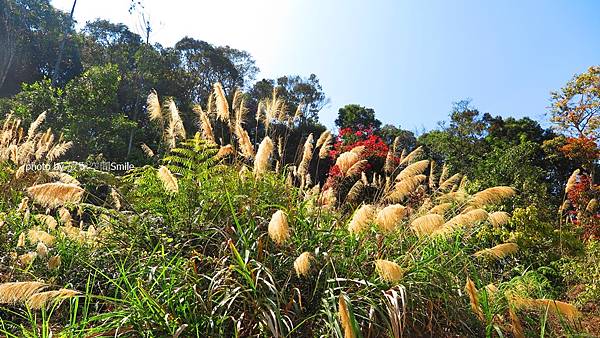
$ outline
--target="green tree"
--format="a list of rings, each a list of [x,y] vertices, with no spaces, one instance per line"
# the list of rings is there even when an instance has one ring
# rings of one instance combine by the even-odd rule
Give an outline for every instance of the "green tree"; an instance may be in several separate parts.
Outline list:
[[[90,68],[79,77],[69,82],[65,89],[64,101],[65,119],[64,134],[67,139],[75,142],[71,153],[77,158],[82,159],[88,155],[101,154],[106,158],[114,160],[124,159],[127,146],[127,131],[134,126],[133,122],[126,117],[119,109],[117,94],[120,78],[117,66],[111,64],[104,66],[95,66]]]
[[[7,97],[18,92],[22,83],[31,83],[53,75],[52,72],[57,61],[63,34],[64,27],[69,27],[63,56],[60,63],[60,72],[57,77],[57,83],[62,86],[69,80],[81,73],[82,68],[80,62],[78,45],[72,37],[74,32],[67,14],[55,9],[48,0],[0,0],[0,25],[3,29],[0,38],[2,42],[2,56],[0,56],[0,97]]]
[[[382,122],[375,117],[375,112],[373,109],[364,107],[356,104],[349,104],[339,109],[338,113],[338,117],[335,121],[336,126],[341,129],[348,128],[361,129],[372,127],[378,130]]]

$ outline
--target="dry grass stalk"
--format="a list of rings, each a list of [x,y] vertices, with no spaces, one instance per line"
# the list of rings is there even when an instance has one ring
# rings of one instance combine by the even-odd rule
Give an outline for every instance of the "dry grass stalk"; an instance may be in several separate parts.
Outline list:
[[[225,146],[221,146],[215,157],[220,158],[221,158],[234,154],[234,149],[232,145],[230,144],[229,144]]]
[[[60,206],[69,203],[79,203],[85,190],[75,184],[57,183],[46,183],[27,188],[27,191],[34,201],[41,205],[52,208]]]
[[[503,244],[497,245],[491,248],[484,249],[476,252],[473,256],[480,257],[486,257],[496,259],[501,259],[509,255],[511,255],[517,252],[519,248],[516,243],[505,243]]]
[[[259,177],[266,172],[269,168],[270,162],[270,158],[274,148],[274,145],[271,139],[268,136],[263,139],[258,148],[254,163],[253,174],[254,172],[255,177]]]
[[[51,302],[55,302],[74,297],[80,293],[76,291],[68,289],[60,289],[60,290],[40,292],[34,294],[29,297],[26,301],[27,306],[33,309],[41,309]]]
[[[442,191],[447,191],[451,188],[456,184],[460,182],[462,175],[458,173],[453,175],[449,178],[445,180],[440,182],[438,190]]]
[[[420,174],[422,175],[416,175],[405,179],[401,181],[396,183],[394,189],[386,198],[390,201],[397,201],[397,202],[401,201],[406,197],[416,191],[420,184],[424,182],[427,176]]]
[[[17,247],[24,247],[25,245],[25,243],[26,237],[24,232],[19,235],[17,243]]]
[[[406,216],[407,211],[405,207],[399,204],[393,204],[386,207],[382,209],[377,213],[375,222],[381,230],[386,232],[393,231],[400,222],[402,218]]]
[[[405,168],[396,176],[395,180],[397,181],[401,181],[407,178],[413,177],[413,176],[421,174],[429,167],[429,160],[423,160],[411,164],[409,165]]]
[[[344,331],[344,338],[356,338],[351,322],[350,318],[350,314],[344,295],[340,294],[339,299],[339,314],[341,325]]]
[[[69,210],[63,207],[61,208],[59,208],[58,212],[60,220],[63,225],[71,225],[72,223],[72,218],[70,213]]]
[[[331,134],[332,133],[328,130],[324,130],[326,131],[322,132],[317,140],[315,147],[319,148],[320,147],[322,146]]]
[[[387,174],[391,174],[394,169],[394,153],[391,151],[393,150],[389,150],[386,156],[386,157],[384,165],[384,172]]]
[[[329,154],[330,151],[332,147],[333,136],[329,133],[320,148],[319,153],[319,158],[322,159],[326,158]]]
[[[552,314],[561,316],[571,321],[575,320],[581,316],[581,314],[576,307],[571,304],[564,302],[551,299],[538,299],[524,298],[516,296],[510,296],[509,299],[511,305],[518,309],[523,309],[543,311],[547,311]]]
[[[407,155],[402,157],[402,160],[400,161],[400,165],[406,165],[411,163],[417,159],[423,154],[423,150],[422,146],[419,146]]]
[[[298,277],[305,276],[303,277],[308,277],[309,275],[310,270],[311,266],[311,262],[314,258],[312,254],[309,252],[303,252],[302,254],[298,256],[294,262],[294,268],[296,273]]]
[[[0,303],[7,304],[15,304],[19,302],[24,301],[28,299],[33,295],[39,292],[48,287],[48,285],[44,283],[36,282],[11,282],[7,283],[0,284]]]
[[[507,224],[510,219],[510,215],[506,212],[500,211],[495,212],[491,213],[488,215],[488,219],[493,226],[495,227],[499,227],[503,225]]]
[[[282,210],[278,210],[273,214],[268,226],[268,232],[269,236],[276,244],[281,245],[290,237],[290,231],[286,215]]]
[[[508,314],[509,312],[509,317],[511,330],[515,338],[525,338],[525,336],[523,328],[521,324],[521,322],[516,313],[513,309],[509,307]]]
[[[54,217],[47,215],[39,214],[34,216],[35,219],[42,224],[48,229],[55,230],[58,224]]]
[[[473,195],[469,203],[474,206],[483,206],[498,203],[507,198],[513,197],[516,193],[514,188],[506,186],[499,186],[486,189]]]
[[[36,136],[37,130],[39,127],[44,121],[46,117],[47,114],[48,113],[44,112],[39,115],[38,116],[35,121],[32,122],[29,127],[27,135],[27,140],[31,140],[32,139]]]
[[[36,243],[41,242],[47,245],[47,246],[51,246],[53,245],[55,241],[55,237],[42,230],[30,229],[27,234],[27,239],[32,243]]]
[[[59,255],[55,255],[49,259],[47,264],[49,270],[54,270],[60,267],[61,263],[61,258]]]
[[[465,288],[465,290],[468,296],[469,296],[471,307],[473,311],[481,321],[485,321],[485,317],[481,308],[480,309],[479,301],[478,292],[476,287],[473,281],[468,277],[467,278]]]
[[[442,215],[436,214],[427,214],[417,218],[411,222],[411,229],[419,236],[427,235],[431,234],[440,227],[444,224],[444,219]]]
[[[254,156],[254,147],[251,142],[248,134],[246,130],[244,130],[242,126],[238,124],[235,128],[235,132],[240,146],[240,150],[243,157],[247,159],[252,159]]]
[[[21,265],[26,267],[33,263],[33,262],[37,256],[37,253],[35,252],[31,252],[30,250],[30,252],[23,254],[18,257],[18,260]]]
[[[149,157],[149,158],[153,158],[155,155],[151,148],[147,145],[144,143],[142,143],[141,146],[140,146],[145,155]]]
[[[229,106],[222,84],[217,82],[213,85],[214,91],[213,90],[214,95],[216,108],[217,112],[217,118],[223,122],[230,124],[230,117]]]
[[[303,151],[303,155],[300,163],[298,167],[298,174],[301,176],[305,176],[308,172],[309,167],[313,154],[313,135],[311,132],[307,138],[304,144]]]
[[[361,180],[357,180],[350,189],[346,197],[346,203],[350,203],[358,201],[360,196],[363,191],[365,186],[363,181]]]
[[[454,204],[447,202],[449,203],[442,203],[430,209],[428,213],[433,214],[438,214],[443,216],[452,206]]]
[[[575,186],[577,182],[578,177],[580,173],[580,169],[576,169],[570,176],[567,181],[565,189],[565,193],[569,193]]]
[[[216,143],[213,130],[212,125],[208,116],[202,109],[200,105],[196,105],[194,106],[194,110],[198,115],[198,119],[200,123],[200,126],[202,130],[202,135],[205,140],[210,141],[208,142]]]
[[[177,193],[179,190],[177,179],[175,177],[171,172],[166,166],[161,166],[158,170],[157,174],[165,189],[167,191],[171,193]]]
[[[367,166],[368,162],[367,160],[360,160],[352,165],[347,171],[345,174],[346,177],[352,177],[356,176],[360,174],[363,176],[365,167]],[[364,179],[362,180],[366,181],[365,185],[368,185],[368,180]],[[366,175],[364,175],[365,177],[366,179]]]
[[[147,100],[147,108],[148,114],[150,121],[158,121],[161,125],[162,127],[163,123],[163,115],[162,115],[160,103],[156,91],[152,90],[150,94],[148,95]]]
[[[349,231],[353,234],[358,234],[363,231],[367,229],[374,216],[375,210],[374,206],[366,204],[356,210],[348,226]]]
[[[401,280],[403,276],[404,272],[402,268],[396,263],[388,260],[379,259],[375,261],[376,270],[381,278],[386,281],[391,283],[395,283]]]

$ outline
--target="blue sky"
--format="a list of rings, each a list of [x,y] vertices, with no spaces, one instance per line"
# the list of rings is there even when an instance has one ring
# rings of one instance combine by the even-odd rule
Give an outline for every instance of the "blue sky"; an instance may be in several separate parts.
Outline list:
[[[258,78],[271,78],[287,74],[307,75],[316,73],[332,103],[321,112],[320,120],[331,128],[339,107],[352,102],[374,108],[380,121],[418,132],[435,128],[438,121],[446,120],[453,102],[467,98],[481,111],[504,116],[530,116],[545,124],[550,91],[558,89],[576,73],[584,72],[589,66],[600,63],[600,1],[589,0],[525,1],[483,1],[303,0],[221,0],[217,1],[143,0],[154,29],[150,40],[169,47],[186,35],[218,45],[227,45],[248,51],[254,56],[261,71]],[[138,18],[128,13],[129,0],[78,0],[75,15],[80,24],[98,17],[128,24],[136,32]],[[53,5],[65,10],[69,10],[73,0],[52,0]]]

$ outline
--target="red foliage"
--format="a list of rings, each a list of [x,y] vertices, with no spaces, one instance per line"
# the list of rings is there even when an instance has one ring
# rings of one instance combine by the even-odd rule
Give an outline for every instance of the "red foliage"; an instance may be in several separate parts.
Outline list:
[[[582,227],[583,231],[583,239],[598,238],[600,237],[600,215],[597,210],[586,211],[586,209],[590,201],[594,198],[599,199],[600,186],[591,184],[591,178],[587,175],[584,174],[579,176],[577,181],[566,196],[574,208],[574,210],[566,211],[572,223],[576,224]]]
[[[354,130],[351,128],[347,128],[341,129],[334,144],[334,148],[330,153],[331,157],[336,158],[339,154],[350,150],[359,146],[365,146],[365,153],[367,158],[374,157],[385,158],[388,151],[388,146],[383,142],[382,138],[375,134],[373,127],[360,130]]]
[[[577,137],[579,138],[571,137],[567,138],[567,142],[564,146],[560,147],[560,151],[567,157],[571,159],[577,159],[587,161],[592,161],[600,157],[600,150],[594,138],[590,138],[583,136]]]

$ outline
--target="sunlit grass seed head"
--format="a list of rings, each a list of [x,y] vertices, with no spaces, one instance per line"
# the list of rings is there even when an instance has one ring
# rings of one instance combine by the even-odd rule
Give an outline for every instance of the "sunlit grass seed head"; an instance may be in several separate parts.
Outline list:
[[[282,245],[290,236],[290,231],[286,215],[282,210],[278,210],[273,214],[268,226],[268,232],[269,236],[273,241],[279,245]]]
[[[374,216],[375,212],[375,208],[373,205],[365,204],[358,208],[355,212],[348,225],[348,230],[353,234],[358,234],[368,229],[369,224],[373,221]]]
[[[309,252],[304,252],[298,256],[294,262],[294,268],[296,273],[298,277],[302,276],[307,277],[309,276],[311,266],[311,262],[314,258],[312,254]]]
[[[375,263],[376,270],[380,277],[382,279],[387,282],[395,283],[401,280],[404,274],[403,270],[397,263],[387,260],[381,259],[377,259]]]
[[[27,188],[27,191],[34,201],[43,206],[51,208],[61,206],[67,203],[76,203],[80,202],[84,192],[84,189],[75,184],[55,183],[46,183],[37,185]]]
[[[163,186],[167,192],[176,193],[180,190],[179,189],[178,183],[176,178],[166,166],[161,166],[158,170],[158,177],[163,184]]]
[[[407,213],[406,207],[399,204],[394,204],[385,207],[378,212],[376,218],[375,222],[382,231],[388,232],[393,231]]]

